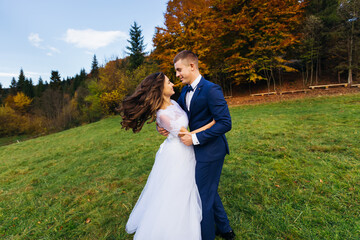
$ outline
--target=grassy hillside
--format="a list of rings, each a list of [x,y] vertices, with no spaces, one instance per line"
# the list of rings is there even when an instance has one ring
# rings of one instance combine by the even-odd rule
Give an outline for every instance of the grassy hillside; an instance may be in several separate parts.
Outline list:
[[[232,226],[240,239],[358,239],[360,235],[360,135],[360,94],[346,96],[318,98],[252,106],[231,107],[233,129],[227,135],[230,146],[231,155],[227,156],[220,185],[220,192]],[[0,238],[9,239],[133,239],[123,231],[127,218],[145,183],[152,166],[157,149],[164,139],[155,130],[154,124],[146,125],[142,132],[135,134],[121,130],[118,116],[59,133],[6,146],[0,147]]]

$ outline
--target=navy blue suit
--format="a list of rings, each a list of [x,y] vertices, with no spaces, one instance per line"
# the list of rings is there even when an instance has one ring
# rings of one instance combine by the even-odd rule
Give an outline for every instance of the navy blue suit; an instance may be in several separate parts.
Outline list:
[[[190,132],[209,123],[214,119],[217,122],[211,128],[196,134],[200,144],[194,146],[196,161],[197,161],[195,175],[202,203],[203,213],[203,219],[201,223],[202,240],[211,240],[215,239],[215,225],[222,232],[228,232],[231,230],[227,216],[217,191],[225,155],[229,153],[229,147],[225,135],[231,128],[231,119],[227,104],[224,98],[221,87],[202,78],[201,79],[192,97],[190,105],[190,112],[187,110],[185,98],[188,86],[184,87],[178,100],[179,105],[185,110],[188,115]]]

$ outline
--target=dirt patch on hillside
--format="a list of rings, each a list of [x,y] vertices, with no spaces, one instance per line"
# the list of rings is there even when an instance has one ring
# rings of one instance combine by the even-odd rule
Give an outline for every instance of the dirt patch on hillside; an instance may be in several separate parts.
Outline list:
[[[350,87],[332,87],[334,88],[322,89],[313,89],[315,90],[307,89],[307,93],[290,93],[279,95],[252,96],[248,95],[246,96],[242,95],[238,96],[234,96],[226,98],[229,106],[243,105],[260,104],[270,102],[280,102],[286,100],[296,99],[311,98],[319,96],[334,95],[342,95],[349,94],[360,93],[360,88],[356,87],[348,88]],[[286,89],[288,91],[295,90],[297,89]]]

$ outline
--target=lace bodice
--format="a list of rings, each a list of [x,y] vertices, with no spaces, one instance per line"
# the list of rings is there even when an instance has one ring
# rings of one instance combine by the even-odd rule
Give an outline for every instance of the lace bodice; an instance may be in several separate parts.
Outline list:
[[[170,138],[177,137],[181,127],[183,127],[187,128],[188,126],[188,118],[186,112],[180,107],[176,101],[172,100],[171,101],[172,105],[169,106],[165,109],[161,109],[157,111],[157,116],[156,120],[159,125],[159,126],[164,128],[171,133],[169,135]]]

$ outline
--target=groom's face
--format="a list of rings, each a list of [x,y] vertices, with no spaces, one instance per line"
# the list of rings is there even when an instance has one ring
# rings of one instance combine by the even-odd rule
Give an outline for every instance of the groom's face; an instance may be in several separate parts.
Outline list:
[[[174,65],[176,73],[176,77],[178,77],[184,85],[185,84],[190,84],[195,80],[194,75],[194,64],[190,63],[189,62],[188,60],[184,59],[179,59]]]

